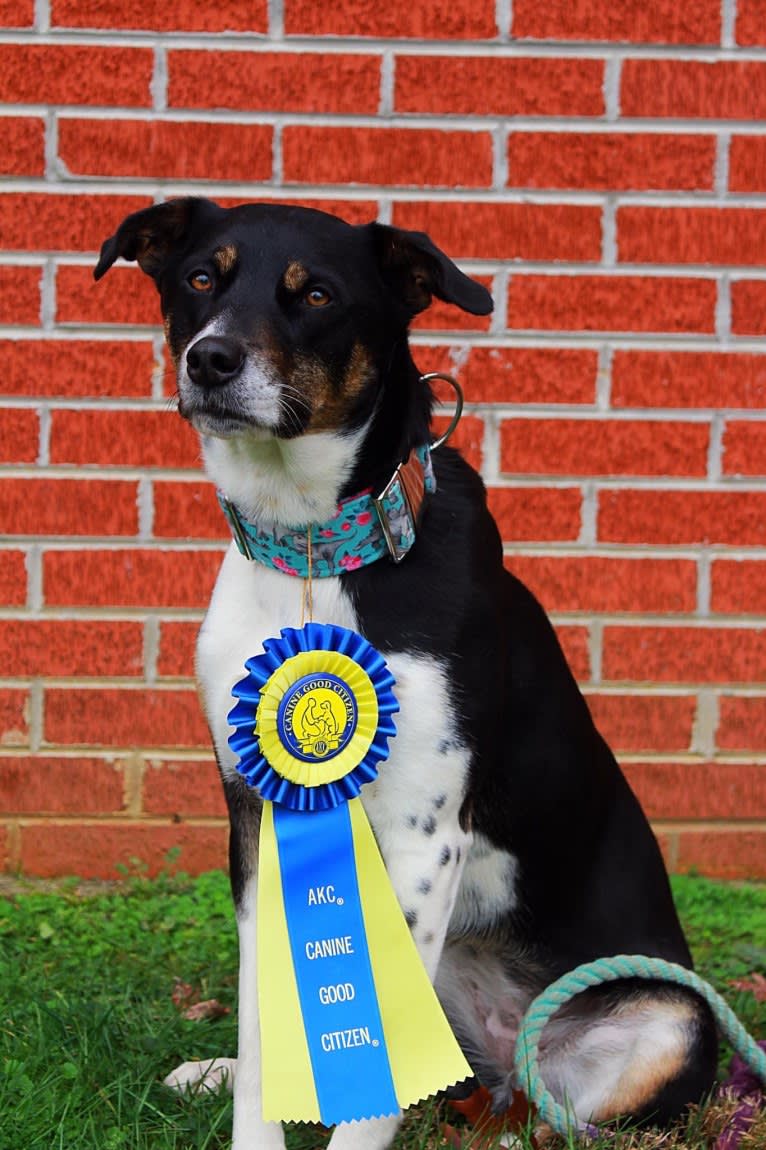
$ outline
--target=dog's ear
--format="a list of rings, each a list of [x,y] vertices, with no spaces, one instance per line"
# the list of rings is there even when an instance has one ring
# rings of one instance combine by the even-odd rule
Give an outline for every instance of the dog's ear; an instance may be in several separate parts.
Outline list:
[[[204,209],[213,209],[218,206],[202,198],[189,197],[170,200],[129,215],[122,223],[116,232],[103,243],[97,265],[94,271],[94,277],[97,281],[106,273],[118,257],[137,262],[143,271],[156,280],[172,251],[176,248],[190,228],[193,219]]]
[[[472,314],[487,315],[493,310],[492,296],[485,287],[465,275],[431,240],[426,234],[374,223],[369,225],[377,253],[381,273],[403,300],[413,316],[428,307],[434,295]]]

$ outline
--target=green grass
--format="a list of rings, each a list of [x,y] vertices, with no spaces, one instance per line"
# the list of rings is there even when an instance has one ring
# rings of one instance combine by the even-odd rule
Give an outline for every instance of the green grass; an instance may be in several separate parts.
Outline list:
[[[210,1150],[230,1144],[231,1106],[229,1096],[180,1099],[161,1086],[160,1079],[181,1060],[235,1053],[236,934],[226,878],[218,873],[195,879],[165,877],[153,882],[132,878],[121,886],[83,895],[74,880],[51,890],[24,883],[0,899],[0,1150]],[[716,884],[696,877],[674,880],[675,893],[702,976],[712,980],[756,1037],[766,1035],[766,1004],[758,1004],[751,992],[731,990],[727,980],[766,970],[766,886]],[[409,1116],[396,1145],[401,1150],[430,1150],[444,1144],[438,1132],[447,1112],[431,1105]],[[175,979],[195,985],[203,998],[215,997],[232,1011],[216,1021],[184,1021],[171,998]],[[707,1147],[703,1126],[710,1116],[697,1115],[684,1133],[661,1146]],[[288,1131],[289,1150],[315,1150],[326,1142],[322,1131],[298,1128]],[[652,1139],[610,1138],[603,1145],[646,1147],[661,1145]]]

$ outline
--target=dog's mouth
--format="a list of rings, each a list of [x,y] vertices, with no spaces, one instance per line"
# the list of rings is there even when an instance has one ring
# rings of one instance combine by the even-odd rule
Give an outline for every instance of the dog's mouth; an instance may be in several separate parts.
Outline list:
[[[221,397],[193,397],[185,396],[181,393],[178,408],[180,414],[199,434],[221,438],[229,438],[246,434],[264,434],[270,430],[265,423],[240,409],[237,405],[221,402]]]
[[[197,411],[186,417],[197,432],[202,435],[226,439],[245,434],[251,434],[259,432],[266,434],[268,429],[255,427],[251,421],[247,421],[235,415],[216,412]]]

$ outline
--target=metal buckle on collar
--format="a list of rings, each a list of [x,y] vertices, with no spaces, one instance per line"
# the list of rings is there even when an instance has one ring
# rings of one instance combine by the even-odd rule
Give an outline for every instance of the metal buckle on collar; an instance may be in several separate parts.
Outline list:
[[[423,506],[425,491],[424,470],[414,450],[408,459],[400,464],[383,490],[372,498],[390,556],[395,563],[400,563],[414,544]]]
[[[251,562],[255,558],[250,547],[248,538],[241,523],[235,506],[219,492],[218,497],[219,504],[230,526],[236,544],[241,554]]]

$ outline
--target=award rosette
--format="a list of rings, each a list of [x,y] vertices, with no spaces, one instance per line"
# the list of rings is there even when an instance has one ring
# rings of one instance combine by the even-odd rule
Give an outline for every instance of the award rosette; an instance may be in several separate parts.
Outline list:
[[[227,718],[235,729],[228,741],[239,758],[238,770],[264,799],[260,833],[257,920],[259,1001],[263,1078],[263,1115],[266,1120],[319,1121],[325,1125],[390,1115],[472,1074],[442,1011],[405,922],[359,797],[363,785],[373,781],[388,753],[388,739],[396,734],[393,716],[398,710],[393,678],[382,656],[360,635],[341,627],[311,623],[264,642],[264,653],[246,660],[247,675],[232,690],[238,701]]]

